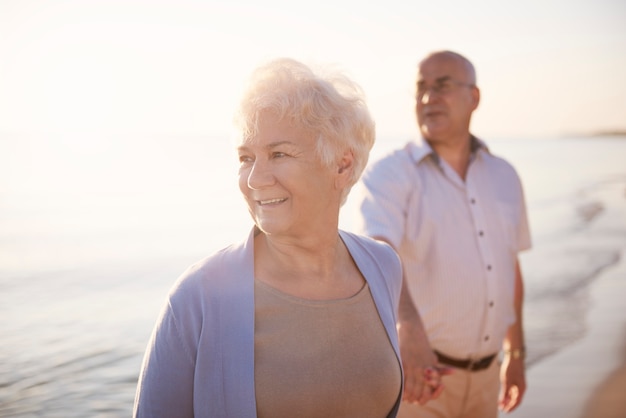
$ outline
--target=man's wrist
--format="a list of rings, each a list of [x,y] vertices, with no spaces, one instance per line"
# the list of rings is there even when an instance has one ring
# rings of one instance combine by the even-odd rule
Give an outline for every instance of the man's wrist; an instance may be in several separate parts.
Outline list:
[[[521,347],[523,348],[511,349],[505,349],[504,351],[504,355],[507,356],[511,357],[513,359],[521,359],[519,358],[525,359],[526,355],[526,351],[525,347]]]

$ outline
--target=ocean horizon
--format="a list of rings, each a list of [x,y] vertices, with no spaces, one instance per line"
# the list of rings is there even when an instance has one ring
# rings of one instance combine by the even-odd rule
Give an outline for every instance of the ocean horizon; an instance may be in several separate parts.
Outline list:
[[[46,416],[51,417],[130,416],[142,356],[159,311],[173,282],[189,265],[234,242],[244,239],[253,225],[237,186],[237,160],[234,148],[227,137],[179,136],[132,137],[128,136],[1,135],[0,140],[0,336],[0,417]],[[524,316],[529,368],[581,338],[586,332],[585,315],[589,308],[589,287],[603,270],[619,261],[619,253],[626,245],[626,136],[530,139],[484,138],[491,152],[508,160],[518,171],[524,187],[534,248],[520,255],[526,290]],[[379,138],[370,158],[371,162],[410,138]],[[349,230],[354,205],[349,198],[340,215],[340,227]]]

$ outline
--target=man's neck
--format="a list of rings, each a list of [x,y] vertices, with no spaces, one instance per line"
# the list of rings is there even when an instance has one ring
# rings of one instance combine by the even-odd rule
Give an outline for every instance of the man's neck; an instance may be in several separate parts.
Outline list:
[[[471,150],[471,136],[469,132],[466,135],[444,141],[438,140],[433,141],[427,140],[431,147],[441,159],[445,160],[457,173],[461,179],[465,180],[466,175],[470,160]]]

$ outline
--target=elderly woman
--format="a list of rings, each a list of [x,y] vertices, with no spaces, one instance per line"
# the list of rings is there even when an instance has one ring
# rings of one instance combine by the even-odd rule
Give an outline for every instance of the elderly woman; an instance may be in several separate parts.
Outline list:
[[[401,284],[401,265],[395,252],[385,244],[338,229],[339,210],[365,166],[374,140],[374,125],[358,86],[340,75],[320,77],[303,64],[290,59],[278,59],[256,70],[244,95],[236,120],[241,133],[238,139],[239,187],[255,224],[246,241],[224,249],[189,268],[176,282],[156,325],[144,359],[136,396],[134,415],[140,417],[377,417],[394,417],[401,398],[402,377],[395,324]]]

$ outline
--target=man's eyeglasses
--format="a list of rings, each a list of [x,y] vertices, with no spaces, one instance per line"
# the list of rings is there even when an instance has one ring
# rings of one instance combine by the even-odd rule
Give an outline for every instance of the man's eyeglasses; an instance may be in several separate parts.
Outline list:
[[[417,83],[417,89],[416,94],[418,98],[424,97],[422,96],[427,93],[432,94],[445,95],[451,93],[455,87],[467,87],[472,88],[476,86],[471,83],[466,83],[451,79],[446,79],[435,82],[432,86],[428,86],[423,83]]]

